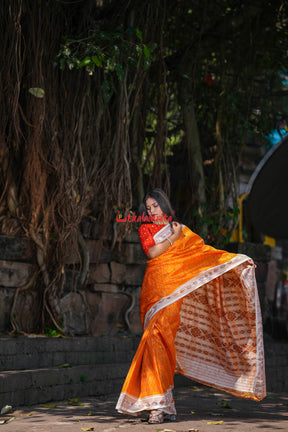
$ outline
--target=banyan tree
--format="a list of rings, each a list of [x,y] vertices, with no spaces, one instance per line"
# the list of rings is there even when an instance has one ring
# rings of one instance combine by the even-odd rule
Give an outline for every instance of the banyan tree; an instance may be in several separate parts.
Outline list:
[[[14,304],[20,291],[37,287],[40,294],[38,330],[45,327],[47,320],[60,329],[57,319],[57,300],[61,294],[67,258],[73,252],[80,263],[80,280],[83,285],[89,268],[89,255],[84,241],[82,228],[85,221],[91,222],[99,235],[99,253],[110,229],[115,231],[108,246],[112,248],[117,240],[121,240],[130,227],[124,224],[115,226],[115,214],[125,215],[136,209],[146,190],[157,186],[166,190],[185,222],[191,224],[211,242],[220,245],[236,225],[238,212],[237,169],[247,137],[264,142],[265,136],[285,118],[285,97],[288,91],[282,88],[280,71],[287,71],[287,4],[279,0],[262,3],[257,1],[211,0],[198,1],[142,0],[131,1],[121,0],[2,0],[0,4],[1,47],[0,60],[0,231],[2,235],[25,236],[30,239],[35,271],[29,282],[15,294]],[[21,331],[12,313],[12,329]]]

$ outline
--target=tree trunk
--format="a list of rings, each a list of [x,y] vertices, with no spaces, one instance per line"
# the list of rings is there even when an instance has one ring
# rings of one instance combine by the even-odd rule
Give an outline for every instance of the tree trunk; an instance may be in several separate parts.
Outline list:
[[[188,156],[189,175],[190,175],[192,191],[197,208],[200,215],[202,214],[202,206],[206,203],[205,184],[201,146],[198,128],[196,120],[190,83],[188,83],[186,79],[183,79],[181,84],[180,95],[180,101],[182,109],[183,118],[185,131]]]

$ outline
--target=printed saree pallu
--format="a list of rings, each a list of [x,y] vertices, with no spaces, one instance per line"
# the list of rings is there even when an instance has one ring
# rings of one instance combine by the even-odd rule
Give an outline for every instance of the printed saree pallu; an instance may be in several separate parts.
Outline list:
[[[262,322],[255,276],[254,262],[248,257],[240,254],[233,254],[215,249],[204,244],[203,240],[184,225],[178,240],[165,252],[158,257],[148,261],[140,297],[140,311],[144,332],[121,392],[116,408],[119,412],[135,414],[144,410],[159,409],[169,414],[176,414],[172,392],[174,373],[180,373],[194,380],[225,391],[237,396],[259,400],[265,397],[266,393]],[[168,224],[154,236],[155,243],[159,243],[171,234],[171,229]]]

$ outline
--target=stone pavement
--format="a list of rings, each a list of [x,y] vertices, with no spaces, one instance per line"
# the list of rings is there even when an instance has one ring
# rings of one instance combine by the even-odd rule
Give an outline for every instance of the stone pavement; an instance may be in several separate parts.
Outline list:
[[[178,414],[176,422],[157,425],[148,425],[145,421],[145,413],[140,417],[132,417],[119,414],[114,410],[118,395],[99,397],[93,397],[77,399],[71,399],[67,401],[21,407],[8,414],[0,416],[0,432],[79,432],[84,431],[107,432],[154,432],[159,431],[192,432],[196,431],[203,432],[221,432],[225,431],[252,432],[288,431],[288,393],[270,393],[263,401],[259,402],[237,398],[220,391],[200,385],[176,388],[174,394]],[[1,424],[6,419],[7,423]]]

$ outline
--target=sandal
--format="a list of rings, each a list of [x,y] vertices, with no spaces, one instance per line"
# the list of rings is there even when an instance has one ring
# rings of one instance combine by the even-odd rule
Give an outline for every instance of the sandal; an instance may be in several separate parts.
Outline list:
[[[160,410],[152,410],[149,415],[148,422],[150,424],[159,424],[164,422],[164,413]]]
[[[166,421],[175,422],[177,419],[175,414],[164,414],[164,420]]]

